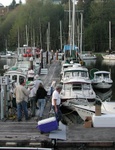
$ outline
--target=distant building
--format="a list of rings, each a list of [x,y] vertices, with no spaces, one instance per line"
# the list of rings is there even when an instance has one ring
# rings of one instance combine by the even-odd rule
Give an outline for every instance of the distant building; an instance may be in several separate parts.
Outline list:
[[[3,16],[9,12],[9,7],[4,7],[0,2],[0,16]]]

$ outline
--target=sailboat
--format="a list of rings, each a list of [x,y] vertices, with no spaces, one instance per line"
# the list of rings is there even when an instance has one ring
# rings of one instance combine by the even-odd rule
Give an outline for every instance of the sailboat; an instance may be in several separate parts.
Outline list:
[[[115,51],[111,51],[111,21],[109,21],[109,54],[103,55],[102,56],[104,60],[115,60]]]

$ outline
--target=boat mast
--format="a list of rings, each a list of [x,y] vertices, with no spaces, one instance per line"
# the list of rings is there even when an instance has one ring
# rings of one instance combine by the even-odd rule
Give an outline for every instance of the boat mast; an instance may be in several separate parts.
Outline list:
[[[73,40],[72,38],[73,44],[72,48],[74,51],[74,47],[75,43],[74,44],[75,40],[75,35],[74,37],[75,29],[75,0],[73,0],[73,24],[72,28],[73,34],[72,32],[73,36]],[[71,51],[70,54],[71,56]]]
[[[49,53],[50,45],[50,22],[48,22],[48,23],[47,36],[47,50]]]
[[[19,31],[19,27],[18,30],[18,57],[19,55],[20,42]]]
[[[70,0],[69,1],[69,38],[70,50],[70,56],[71,54],[71,49],[72,47],[71,48],[72,44],[71,41],[72,43],[71,38],[71,5]]]
[[[80,42],[80,54],[82,54],[82,33],[83,27],[82,29],[83,25],[83,13],[81,11],[80,15],[81,13],[81,29]]]
[[[109,21],[109,50],[111,50],[111,21]]]
[[[27,25],[26,26],[26,44],[28,47],[28,36]]]
[[[8,51],[7,44],[7,38],[5,42],[6,50],[6,55],[7,53],[7,49]]]
[[[60,19],[60,47],[62,51],[62,21]]]

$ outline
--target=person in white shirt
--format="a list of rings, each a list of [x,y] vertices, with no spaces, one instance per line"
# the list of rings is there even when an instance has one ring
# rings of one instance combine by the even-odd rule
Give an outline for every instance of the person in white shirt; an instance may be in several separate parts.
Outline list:
[[[61,99],[60,98],[60,93],[62,89],[62,86],[61,85],[57,85],[52,95],[52,107],[55,113],[56,120],[57,120],[59,126],[59,122],[62,118],[62,114],[60,108]]]
[[[33,69],[31,68],[30,67],[27,74],[28,80],[29,81],[33,81],[34,80],[34,76],[35,74]]]

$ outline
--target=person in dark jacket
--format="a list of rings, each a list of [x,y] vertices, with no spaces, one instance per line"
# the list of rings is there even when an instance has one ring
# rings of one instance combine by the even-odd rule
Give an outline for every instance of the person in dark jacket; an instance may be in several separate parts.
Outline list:
[[[40,82],[36,95],[36,102],[38,103],[39,111],[39,120],[41,120],[43,116],[44,109],[46,104],[46,101],[45,97],[47,96],[47,92],[43,86],[42,82],[41,84]]]

